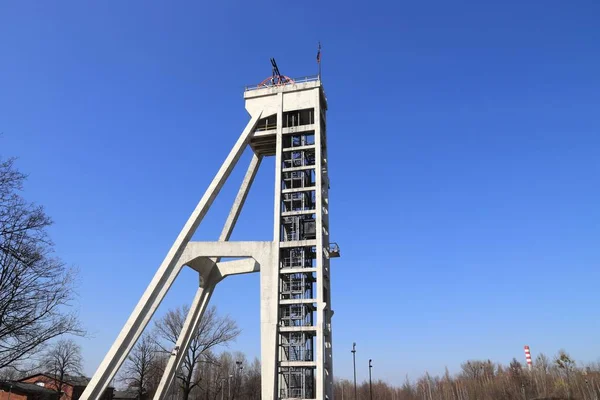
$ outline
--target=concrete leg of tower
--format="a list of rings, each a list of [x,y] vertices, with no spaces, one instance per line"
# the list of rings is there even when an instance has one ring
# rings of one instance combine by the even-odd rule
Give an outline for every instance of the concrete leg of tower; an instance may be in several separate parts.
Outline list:
[[[201,320],[216,286],[219,282],[227,276],[232,275],[259,272],[260,266],[256,260],[252,259],[244,259],[221,263],[216,263],[211,259],[204,257],[200,257],[191,262],[193,268],[200,271],[201,279],[200,286],[190,308],[190,311],[183,326],[174,349],[170,357],[154,397],[155,400],[161,400],[165,398],[174,380],[176,371],[178,371],[185,357],[194,333],[198,330]]]
[[[278,268],[277,269],[279,247],[273,241],[273,250],[271,256],[271,262],[265,266],[261,266],[260,280],[261,300],[260,306],[261,330],[261,400],[273,400],[278,399],[277,393],[278,339],[278,288],[279,283]]]
[[[180,262],[180,258],[187,247],[191,238],[204,217],[240,158],[262,113],[257,111],[253,116],[240,136],[197,206],[184,226],[128,320],[81,396],[82,400],[98,400],[132,349],[177,276],[184,264]]]
[[[278,388],[279,334],[278,330],[279,322],[279,246],[281,231],[280,215],[281,211],[281,174],[282,152],[283,102],[283,93],[278,93],[265,103],[261,101],[261,105],[269,104],[276,115],[275,156],[275,192],[273,208],[274,212],[273,250],[271,262],[268,268],[261,268],[260,284],[261,296],[260,316],[261,320],[261,400],[274,400],[279,398]],[[252,102],[246,102],[247,109],[251,112]]]
[[[169,358],[158,387],[153,399],[164,399],[172,383],[176,372],[180,367],[183,362],[194,333],[198,328],[199,323],[205,311],[211,296],[218,281],[214,276],[214,272],[215,262],[208,258],[199,258],[194,261],[194,269],[204,271],[200,273],[200,286],[197,291],[181,331],[174,348]]]
[[[254,260],[240,260],[236,262],[225,263],[226,265],[219,264],[215,272],[215,264],[219,262],[220,258],[199,258],[193,261],[188,265],[200,273],[200,284],[176,343],[174,350],[169,359],[154,397],[157,400],[165,398],[174,379],[176,373],[184,359],[194,334],[197,330],[217,283],[226,275],[238,273],[254,272],[258,265]],[[228,241],[234,228],[260,165],[262,157],[253,154],[251,161],[233,204],[218,241]],[[241,269],[241,272],[234,272]]]

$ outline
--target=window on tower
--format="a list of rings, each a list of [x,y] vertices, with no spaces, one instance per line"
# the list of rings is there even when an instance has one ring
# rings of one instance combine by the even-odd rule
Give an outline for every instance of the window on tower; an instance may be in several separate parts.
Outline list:
[[[277,128],[277,116],[278,115],[274,114],[264,118],[262,118],[257,123],[255,131],[263,131],[275,129]]]
[[[311,109],[306,109],[290,111],[283,113],[283,127],[293,127],[297,126],[315,124],[314,115],[314,108],[309,108]]]

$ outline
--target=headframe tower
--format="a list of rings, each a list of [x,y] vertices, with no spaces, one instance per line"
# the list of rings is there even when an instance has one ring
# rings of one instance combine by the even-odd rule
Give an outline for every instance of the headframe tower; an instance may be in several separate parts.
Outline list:
[[[154,399],[164,399],[183,360],[189,344],[217,284],[226,277],[231,275],[260,272],[261,307],[260,313],[261,329],[262,400],[306,399],[333,400],[332,317],[330,275],[330,258],[339,257],[339,247],[329,239],[329,188],[326,123],[327,101],[320,77],[316,76],[295,80],[280,74],[277,64],[272,58],[273,75],[256,86],[246,87],[244,92],[245,106],[251,118],[183,229],[83,394],[81,400],[98,400],[128,355],[182,268],[186,265],[199,273],[199,285],[177,343],[170,357]],[[271,156],[275,157],[274,230],[273,241],[233,242],[229,240],[262,159]],[[252,159],[218,241],[212,242],[190,241],[193,235],[244,151],[248,146],[253,150]],[[221,258],[237,258],[228,261]]]

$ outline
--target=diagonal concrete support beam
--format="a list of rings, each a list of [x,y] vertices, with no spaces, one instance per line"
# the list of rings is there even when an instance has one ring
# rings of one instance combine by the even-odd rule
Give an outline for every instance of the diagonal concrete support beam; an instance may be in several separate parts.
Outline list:
[[[259,264],[253,259],[248,259],[219,263],[220,257],[209,258],[199,257],[185,263],[200,273],[201,283],[192,302],[191,306],[175,346],[175,350],[170,357],[154,397],[155,400],[164,399],[174,381],[176,373],[182,365],[193,337],[198,328],[203,315],[207,307],[216,285],[221,280],[228,275],[233,274],[254,272],[259,270]],[[259,167],[262,158],[254,153],[251,161],[219,238],[220,243],[229,240],[242,209]]]
[[[227,241],[229,240],[240,214],[260,166],[262,160],[262,156],[259,156],[253,153],[251,161],[235,199],[218,241]]]
[[[216,285],[221,279],[215,264],[211,260],[207,259],[213,265],[209,270],[209,275],[206,279],[202,278],[202,284],[198,289],[192,302],[190,309],[176,343],[175,347],[168,360],[160,382],[153,399],[164,399],[174,381],[176,373],[183,363],[194,334],[198,328],[198,324],[207,307]]]
[[[237,141],[172,246],[133,312],[81,396],[81,400],[98,400],[132,349],[180,271],[184,263],[180,263],[180,258],[195,231],[204,217],[240,158],[262,113],[258,112],[251,119]]]

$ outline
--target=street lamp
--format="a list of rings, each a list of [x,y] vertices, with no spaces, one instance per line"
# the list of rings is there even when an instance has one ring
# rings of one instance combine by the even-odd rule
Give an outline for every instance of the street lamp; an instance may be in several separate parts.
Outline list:
[[[236,361],[237,368],[236,373],[235,385],[234,398],[236,394],[237,395],[241,387],[242,373],[243,368],[242,361]]]
[[[357,391],[356,372],[356,357],[355,359],[356,351],[356,344],[354,341],[352,351],[351,351],[353,355],[353,359],[354,379],[354,400],[357,400]]]
[[[371,374],[372,366],[372,361],[373,360],[369,359],[369,382],[370,400],[372,400],[373,399],[372,394],[372,378]]]
[[[225,378],[221,378],[221,393],[222,391],[221,400],[225,399],[224,398],[224,384],[227,379]]]
[[[231,398],[231,378],[233,378],[233,375],[231,374],[229,375],[228,384],[228,400],[232,399]]]

